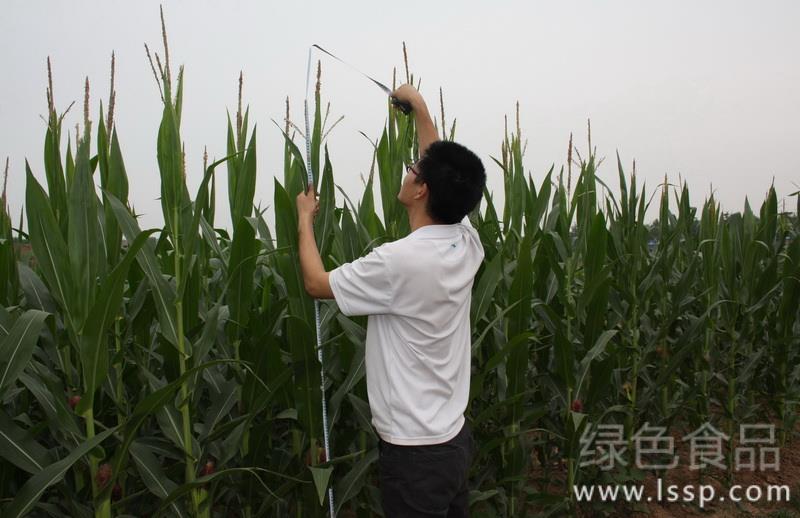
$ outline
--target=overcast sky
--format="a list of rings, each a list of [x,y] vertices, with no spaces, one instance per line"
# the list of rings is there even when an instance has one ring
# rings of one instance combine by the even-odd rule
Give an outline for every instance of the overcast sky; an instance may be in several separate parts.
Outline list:
[[[399,2],[364,1],[219,2],[179,0],[164,4],[173,68],[186,65],[182,134],[186,146],[190,192],[194,195],[201,176],[203,146],[218,158],[225,154],[226,110],[236,111],[238,71],[245,72],[244,98],[258,127],[259,167],[256,204],[273,206],[273,175],[282,179],[282,141],[271,119],[282,120],[288,94],[296,123],[301,124],[309,44],[317,43],[390,85],[393,66],[402,71],[402,41],[408,45],[410,65],[433,112],[438,114],[438,88],[443,88],[447,123],[457,118],[456,140],[477,151],[487,168],[490,189],[502,200],[502,172],[489,157],[499,155],[505,114],[513,121],[516,100],[520,102],[522,132],[529,142],[524,164],[538,186],[551,165],[564,165],[570,131],[581,153],[586,155],[586,120],[592,119],[592,142],[606,159],[598,174],[615,187],[617,151],[627,169],[635,158],[638,179],[646,181],[649,196],[666,174],[673,183],[686,178],[696,207],[714,190],[725,211],[741,211],[747,195],[756,212],[773,178],[778,195],[792,211],[796,203],[788,195],[800,188],[797,160],[800,140],[800,1],[728,1]],[[0,158],[10,157],[9,202],[15,226],[24,200],[24,160],[28,159],[35,174],[44,185],[43,149],[47,55],[52,58],[57,108],[62,110],[77,101],[64,123],[74,139],[74,125],[82,116],[83,80],[88,75],[92,91],[91,118],[96,121],[100,98],[107,104],[111,50],[117,53],[116,123],[130,181],[130,198],[145,228],[162,225],[155,141],[161,112],[159,95],[142,46],[161,49],[157,1],[5,1],[0,19]],[[358,131],[377,138],[385,121],[385,98],[375,86],[332,59],[323,57],[323,99],[331,101],[331,120],[346,116],[327,138],[336,180],[355,202],[363,189],[360,177],[370,166],[371,146]],[[218,183],[218,226],[229,226],[225,181]]]

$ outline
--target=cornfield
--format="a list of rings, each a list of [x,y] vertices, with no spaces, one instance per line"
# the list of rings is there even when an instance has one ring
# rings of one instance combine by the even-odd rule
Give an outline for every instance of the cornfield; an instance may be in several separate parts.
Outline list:
[[[305,188],[306,166],[287,113],[282,179],[274,178],[274,227],[255,206],[257,132],[241,102],[235,120],[228,119],[224,159],[205,165],[199,190],[189,193],[181,130],[183,69],[172,75],[164,37],[165,55],[152,61],[164,107],[156,144],[164,227],[142,230],[131,208],[122,143],[114,125],[115,93],[91,121],[87,81],[83,127],[76,145],[62,134],[63,113],[57,111],[50,79],[44,152],[45,186],[26,164],[25,227],[13,224],[4,193],[0,221],[0,504],[3,516],[325,516],[327,487],[335,488],[337,515],[381,516],[376,474],[377,438],[371,425],[364,370],[365,317],[345,317],[332,299],[321,303],[321,330],[333,458],[326,460],[322,446],[320,367],[315,347],[313,302],[305,293],[298,259],[295,196]],[[599,160],[590,142],[583,158],[571,141],[566,169],[551,169],[537,185],[523,166],[524,145],[518,118],[486,172],[503,177],[504,204],[496,206],[489,191],[470,218],[484,242],[485,260],[475,280],[471,310],[473,373],[467,416],[480,448],[471,470],[471,504],[475,516],[578,513],[573,484],[637,478],[634,470],[607,472],[580,464],[580,438],[603,422],[621,425],[628,445],[642,424],[695,427],[708,422],[733,437],[742,422],[776,422],[780,447],[795,436],[800,379],[800,226],[796,215],[779,211],[776,191],[770,186],[757,213],[747,203],[741,213],[723,213],[712,195],[695,209],[686,186],[664,182],[658,189],[658,220],[647,225],[648,192],[617,156],[618,199],[598,175]],[[314,233],[327,271],[360,257],[376,245],[406,236],[410,226],[396,197],[404,165],[418,153],[413,119],[388,108],[387,123],[374,145],[373,166],[357,205],[342,191],[343,205],[335,204],[334,168],[322,139],[329,129],[318,81],[314,105],[310,165],[321,202]],[[215,226],[217,181],[227,181],[232,232]],[[540,485],[531,475],[533,465],[556,484]],[[24,243],[32,247],[32,259],[20,255]],[[455,138],[455,122],[449,132],[442,128],[442,138]]]

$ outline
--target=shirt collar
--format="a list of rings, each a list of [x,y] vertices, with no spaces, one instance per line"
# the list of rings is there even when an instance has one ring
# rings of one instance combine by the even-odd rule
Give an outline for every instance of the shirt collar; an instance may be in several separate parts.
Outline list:
[[[432,224],[423,226],[410,233],[409,236],[425,239],[426,238],[438,238],[451,237],[455,235],[456,231],[461,225],[460,223],[455,223],[453,224]]]

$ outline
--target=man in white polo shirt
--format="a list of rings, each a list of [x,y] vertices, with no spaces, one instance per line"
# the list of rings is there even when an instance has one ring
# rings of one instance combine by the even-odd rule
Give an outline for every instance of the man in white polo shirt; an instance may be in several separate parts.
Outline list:
[[[425,102],[413,85],[402,85],[392,96],[411,105],[416,121],[421,159],[407,168],[397,197],[407,210],[411,233],[404,238],[378,246],[363,257],[326,273],[316,246],[312,221],[319,207],[313,189],[297,196],[300,258],[306,292],[316,298],[334,298],[343,315],[368,315],[365,356],[368,395],[373,424],[379,436],[381,500],[386,517],[455,517],[468,515],[468,473],[474,452],[473,438],[464,417],[469,395],[471,358],[470,303],[474,277],[484,257],[482,242],[466,216],[480,203],[486,180],[485,170],[478,156],[455,142],[439,141]]]

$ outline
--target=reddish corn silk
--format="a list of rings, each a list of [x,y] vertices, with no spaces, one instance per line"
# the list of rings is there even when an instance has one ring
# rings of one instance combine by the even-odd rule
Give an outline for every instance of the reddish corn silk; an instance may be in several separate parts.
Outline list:
[[[100,465],[96,474],[96,482],[99,488],[103,488],[107,485],[111,478],[113,473],[111,465],[107,463],[103,463],[105,464]]]
[[[77,395],[73,395],[68,398],[68,403],[71,409],[74,410],[75,408],[81,400],[81,396]]]

